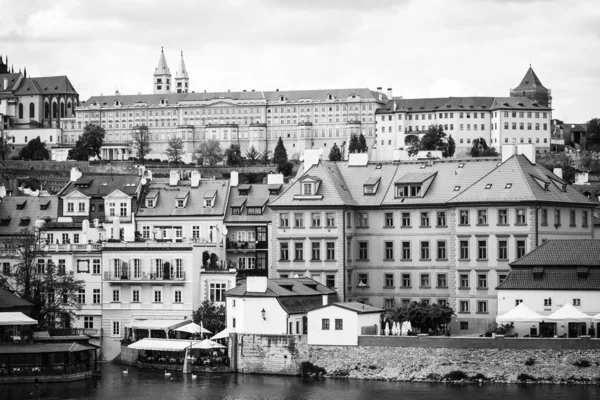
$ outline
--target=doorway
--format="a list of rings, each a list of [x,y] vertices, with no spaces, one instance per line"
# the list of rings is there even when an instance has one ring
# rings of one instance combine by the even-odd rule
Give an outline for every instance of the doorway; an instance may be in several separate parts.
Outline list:
[[[571,338],[576,338],[586,334],[586,323],[576,322],[572,322],[568,323],[568,337]]]
[[[540,336],[543,337],[553,337],[558,334],[557,333],[557,324],[555,323],[542,322],[539,324],[540,330]]]

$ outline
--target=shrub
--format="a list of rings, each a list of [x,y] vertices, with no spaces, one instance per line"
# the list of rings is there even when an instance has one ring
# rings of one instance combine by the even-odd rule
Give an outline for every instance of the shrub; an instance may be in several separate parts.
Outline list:
[[[517,380],[522,381],[536,381],[536,378],[530,375],[525,373],[522,373],[518,375]]]
[[[527,366],[531,366],[535,365],[535,359],[532,357],[529,358],[523,363]]]
[[[440,381],[442,379],[441,375],[440,375],[436,373],[429,373],[426,377],[426,379],[436,381]]]
[[[590,367],[591,365],[590,361],[589,361],[585,359],[580,359],[573,363],[573,365],[578,366],[576,367],[583,368]]]
[[[444,379],[449,380],[455,381],[468,379],[468,375],[464,372],[459,370],[455,370],[450,372],[445,375],[444,374]]]
[[[486,380],[487,380],[487,378],[484,374],[480,373],[478,373],[471,378],[473,381]]]

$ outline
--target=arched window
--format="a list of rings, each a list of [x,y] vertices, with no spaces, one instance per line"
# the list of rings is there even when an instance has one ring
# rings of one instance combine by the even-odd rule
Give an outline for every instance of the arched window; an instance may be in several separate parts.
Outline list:
[[[45,102],[44,105],[44,118],[47,119],[50,117],[50,107],[48,102]]]
[[[19,119],[23,119],[24,110],[23,109],[23,105],[21,102],[18,107],[18,117]]]
[[[31,119],[35,118],[35,106],[33,102],[31,102],[29,106],[29,118]]]
[[[56,119],[57,117],[58,119],[58,106],[56,102],[53,102],[52,105],[52,118]]]
[[[62,102],[61,101],[60,108],[60,117],[63,118],[65,117],[65,104]]]

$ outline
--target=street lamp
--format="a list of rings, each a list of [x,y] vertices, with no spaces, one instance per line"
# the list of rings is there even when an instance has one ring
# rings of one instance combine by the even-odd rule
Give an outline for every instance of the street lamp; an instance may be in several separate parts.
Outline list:
[[[266,320],[266,312],[264,308],[263,308],[261,312],[261,313],[263,320]]]

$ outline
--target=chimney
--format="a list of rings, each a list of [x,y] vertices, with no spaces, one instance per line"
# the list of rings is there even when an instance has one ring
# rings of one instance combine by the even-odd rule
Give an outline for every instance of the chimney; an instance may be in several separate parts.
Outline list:
[[[115,92],[115,96],[120,96],[120,91],[119,93],[118,88]]]
[[[191,180],[191,187],[196,188],[199,186],[201,179],[201,175],[199,171],[197,170],[193,170],[191,173],[190,182]]]
[[[252,277],[250,276],[246,278],[246,290],[247,292],[256,293],[266,293],[267,289],[267,282],[268,282],[266,277]]]
[[[302,160],[304,165],[304,172],[305,172],[313,166],[318,164],[320,159],[321,155],[320,149],[306,149],[305,148],[304,153]]]
[[[239,183],[239,172],[235,171],[232,171],[230,174],[230,186],[233,187],[237,187]]]
[[[8,90],[8,78],[6,77],[4,77],[3,82],[3,90]]]
[[[520,154],[525,156],[532,164],[536,164],[536,151],[535,144],[520,144],[516,147],[518,147],[517,154]]]
[[[391,100],[392,98],[392,88],[388,88],[387,90],[387,94],[388,100]]]
[[[322,305],[324,306],[328,305],[328,295],[324,294],[323,296],[322,294]]]
[[[267,184],[283,184],[284,182],[284,178],[283,174],[268,174],[267,177]]]
[[[589,185],[589,173],[587,172],[579,171],[575,173],[575,181],[574,183],[578,185]]]
[[[397,109],[397,104],[394,100],[393,105],[393,111],[396,111]]]
[[[560,178],[563,179],[563,173],[562,168],[554,168],[553,171],[554,174]]]
[[[169,185],[172,186],[177,186],[179,179],[180,179],[178,171],[174,170],[171,170],[169,176]]]
[[[517,150],[515,145],[502,145],[501,149],[502,161],[503,162],[504,162],[511,157],[517,153],[518,155]]]
[[[77,167],[73,167],[70,172],[70,181],[73,182],[74,182],[81,178],[82,176],[83,175],[81,170]]]
[[[379,101],[382,101],[382,87],[377,87],[378,97]]]
[[[1,185],[0,188],[0,199],[6,197],[7,193],[6,188],[4,185]]]

